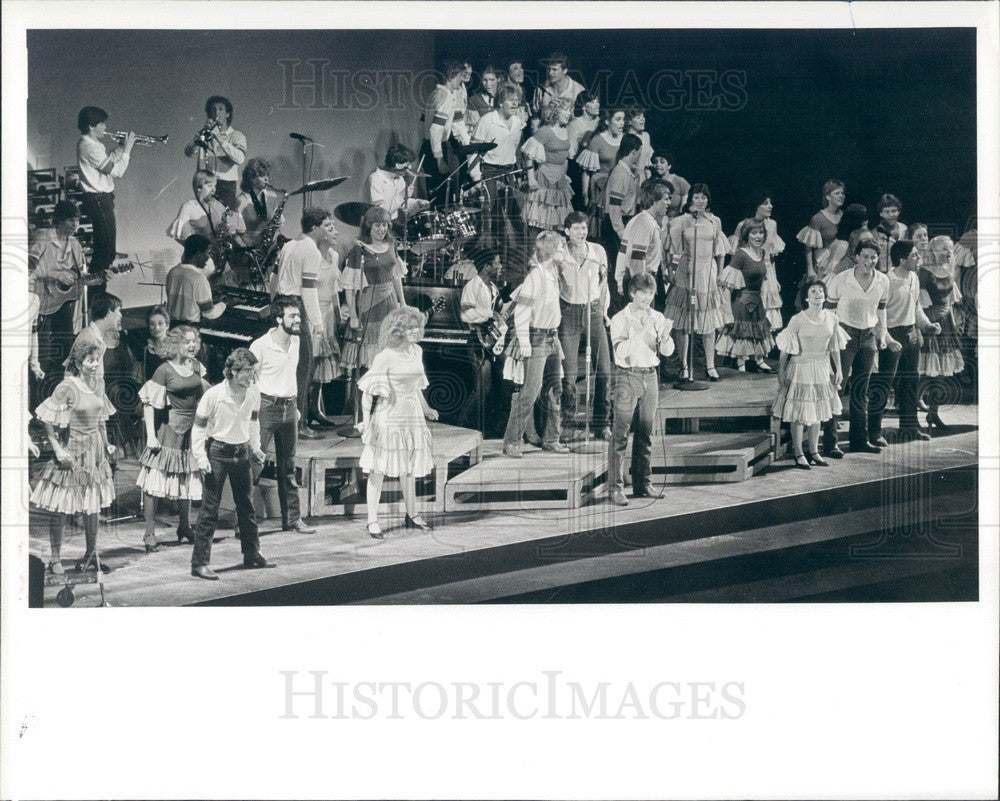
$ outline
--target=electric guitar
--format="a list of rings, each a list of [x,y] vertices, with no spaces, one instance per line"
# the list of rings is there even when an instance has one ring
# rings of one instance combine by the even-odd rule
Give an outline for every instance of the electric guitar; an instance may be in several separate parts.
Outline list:
[[[65,303],[80,300],[84,287],[95,286],[106,282],[108,276],[104,273],[82,275],[74,270],[63,270],[63,274],[71,279],[67,281],[59,277],[35,277],[35,291],[40,300],[39,315],[44,316],[50,315],[60,310]],[[123,274],[131,271],[137,265],[128,261],[117,261],[108,268],[108,274]]]
[[[487,354],[498,356],[502,354],[505,346],[506,336],[509,330],[509,321],[514,309],[514,303],[512,302],[501,310],[499,316],[495,316],[488,321],[476,326],[475,331],[480,345]]]

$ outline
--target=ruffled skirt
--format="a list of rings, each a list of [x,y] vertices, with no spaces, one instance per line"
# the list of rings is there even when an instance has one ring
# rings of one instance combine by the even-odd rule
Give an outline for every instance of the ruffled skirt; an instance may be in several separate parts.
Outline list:
[[[191,446],[191,433],[178,434],[170,425],[164,424],[158,429],[157,438],[161,446],[156,452],[146,447],[139,459],[140,469],[135,483],[143,492],[157,498],[200,500],[202,496],[202,481],[196,466]]]
[[[695,292],[695,306],[693,316],[690,307],[688,289],[672,284],[667,293],[663,315],[674,322],[673,329],[681,333],[693,333],[702,334],[713,333],[730,321],[724,312],[722,293],[718,287],[713,287],[706,291]]]
[[[379,343],[382,321],[397,305],[393,285],[389,283],[369,285],[362,290],[359,310],[361,325],[356,339],[349,337],[350,341],[346,341],[342,350],[340,364],[343,369],[351,369],[361,366],[368,367],[381,348]]]
[[[766,268],[766,277],[761,289],[761,296],[764,306],[766,317],[770,324],[772,331],[780,330],[784,325],[781,313],[781,309],[783,304],[780,292],[780,284],[777,279],[774,264],[769,261]]]
[[[933,320],[941,325],[941,333],[936,335],[924,333],[924,342],[920,352],[918,373],[930,377],[945,377],[959,374],[964,371],[965,365],[961,350],[961,344],[951,311]]]
[[[793,422],[809,425],[824,422],[841,413],[842,405],[839,394],[834,384],[832,367],[828,355],[818,357],[791,356],[787,366],[788,386],[779,386],[779,390],[772,408],[772,415],[786,422]]]
[[[40,509],[65,514],[97,514],[103,508],[109,507],[115,498],[115,486],[110,464],[98,433],[80,434],[71,430],[66,447],[72,456],[71,464],[65,467],[54,459],[46,464],[30,497],[30,502]]]
[[[406,474],[421,477],[430,474],[433,469],[432,440],[431,433],[421,409],[419,397],[397,397],[394,403],[386,406],[382,398],[362,436],[363,448],[359,463],[365,473],[377,472],[387,476],[396,477]]]
[[[771,333],[771,325],[766,316],[760,293],[744,289],[732,305],[733,322],[728,324],[716,343],[716,350],[719,354],[736,358],[746,357],[759,358],[766,357],[774,347],[775,343]],[[727,293],[729,289],[723,289],[723,294]]]
[[[547,229],[555,228],[561,230],[566,217],[572,210],[573,189],[565,172],[556,180],[546,174],[543,169],[537,171],[538,188],[530,191],[528,195],[525,210],[525,221],[530,226]]]

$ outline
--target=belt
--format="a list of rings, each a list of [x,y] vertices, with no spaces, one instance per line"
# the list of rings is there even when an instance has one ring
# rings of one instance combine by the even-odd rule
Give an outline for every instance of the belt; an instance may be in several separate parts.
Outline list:
[[[274,396],[261,392],[260,395],[262,400],[265,400],[271,403],[275,403],[293,401],[293,402],[297,400],[296,396],[290,396],[284,397]]]
[[[555,336],[558,332],[558,328],[546,329],[539,328],[533,327],[529,327],[529,333],[538,333],[543,334],[549,336]]]
[[[511,164],[499,165],[486,162],[483,162],[483,167],[488,167],[492,169],[504,170],[508,170],[512,169],[516,164]]]
[[[645,373],[652,373],[658,370],[657,366],[645,367],[623,367],[619,365],[616,365],[616,369],[622,372]]]
[[[582,307],[595,306],[601,302],[599,298],[587,302],[577,303],[573,303],[560,298],[561,305],[572,307]]]
[[[220,450],[224,452],[237,453],[249,448],[249,442],[233,444],[212,439],[209,445],[209,450]]]

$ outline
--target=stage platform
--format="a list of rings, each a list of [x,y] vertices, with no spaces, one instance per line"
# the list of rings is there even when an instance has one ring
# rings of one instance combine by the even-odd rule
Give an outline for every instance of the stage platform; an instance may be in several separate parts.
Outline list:
[[[262,524],[261,550],[279,566],[272,570],[243,571],[238,543],[228,530],[214,547],[212,564],[222,580],[210,583],[190,577],[190,545],[175,545],[167,517],[157,532],[165,546],[156,555],[143,553],[141,520],[106,527],[99,536],[102,555],[115,568],[104,584],[111,606],[412,604],[425,603],[803,600],[872,587],[897,575],[926,582],[917,600],[968,600],[976,594],[976,481],[978,457],[977,406],[948,406],[940,412],[953,428],[927,442],[895,443],[879,455],[853,454],[825,469],[798,470],[790,460],[780,460],[749,480],[724,484],[667,486],[664,500],[634,499],[623,509],[594,498],[578,508],[451,512],[426,515],[436,528],[428,533],[403,528],[402,512],[382,517],[387,539],[377,542],[366,535],[363,516],[317,517],[318,532],[308,535],[281,531],[275,520]],[[68,531],[63,556],[67,567],[82,554],[82,530]],[[31,552],[44,560],[48,555],[47,530],[40,521],[32,527]],[[76,607],[98,606],[101,598],[96,584],[76,586]],[[526,446],[520,465],[525,472],[556,457]],[[483,464],[501,461],[499,441],[486,441],[482,448]],[[787,557],[796,567],[789,575],[773,566]],[[55,606],[55,585],[45,589],[45,606]]]

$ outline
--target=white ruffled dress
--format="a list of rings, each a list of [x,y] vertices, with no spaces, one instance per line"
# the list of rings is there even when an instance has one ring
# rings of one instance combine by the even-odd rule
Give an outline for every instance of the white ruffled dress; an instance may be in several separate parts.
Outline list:
[[[784,421],[811,425],[824,422],[841,413],[842,405],[835,383],[835,377],[830,354],[844,348],[849,340],[847,333],[841,328],[835,315],[823,309],[818,322],[812,322],[803,311],[792,317],[788,325],[776,338],[778,348],[790,357],[787,366],[788,386],[780,386],[772,410],[772,415]]]

